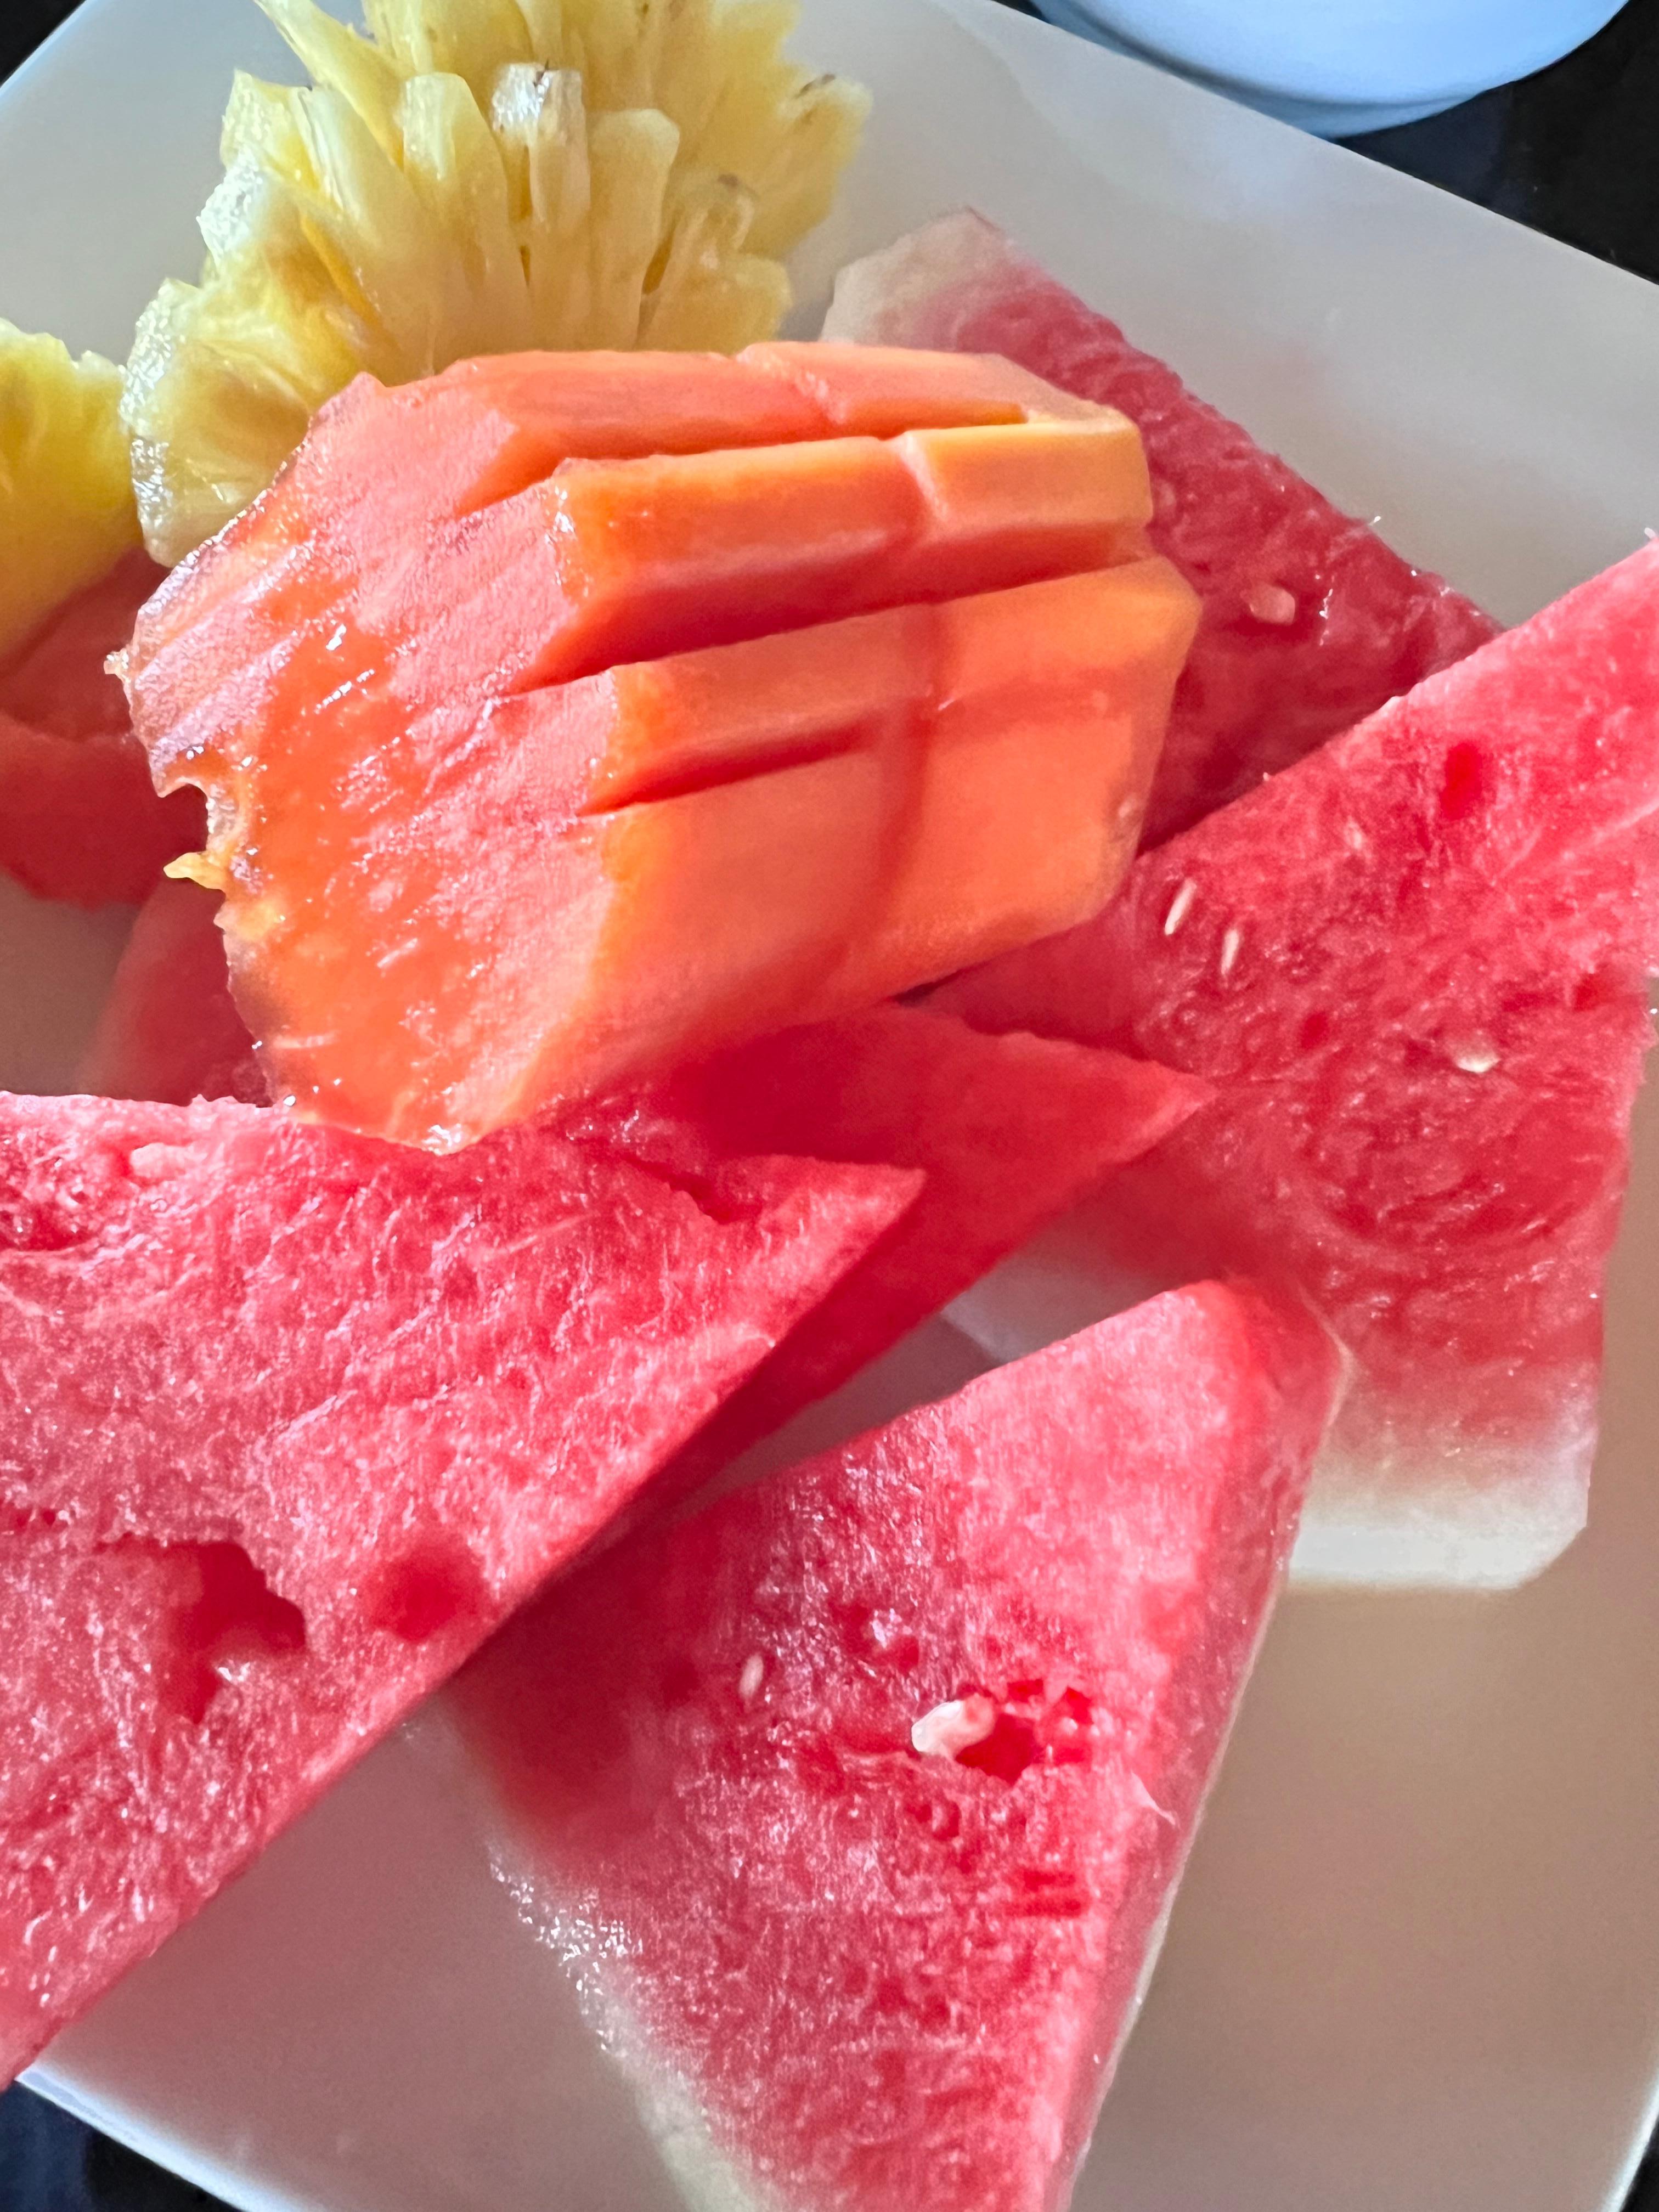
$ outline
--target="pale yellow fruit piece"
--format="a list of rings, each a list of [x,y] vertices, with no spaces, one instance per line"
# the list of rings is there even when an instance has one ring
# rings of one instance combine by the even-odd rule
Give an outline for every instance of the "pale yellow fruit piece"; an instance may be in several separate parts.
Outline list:
[[[139,537],[125,437],[118,418],[122,374],[113,364],[90,352],[76,361],[55,337],[25,333],[0,319],[0,658],[22,641],[60,601],[105,574]]]
[[[157,559],[173,563],[213,533],[269,483],[319,406],[362,370],[398,383],[471,356],[531,348],[736,349],[775,333],[790,304],[781,257],[826,213],[868,108],[859,88],[812,73],[782,52],[797,16],[793,0],[365,0],[367,35],[350,30],[310,0],[258,0],[314,79],[303,89],[237,78],[223,127],[224,178],[200,218],[207,258],[199,284],[168,283],[140,319],[124,404],[145,537]]]
[[[774,335],[791,304],[787,278],[781,263],[743,251],[753,224],[755,195],[729,174],[689,179],[675,209],[659,274],[644,301],[639,343],[662,350],[733,350]]]

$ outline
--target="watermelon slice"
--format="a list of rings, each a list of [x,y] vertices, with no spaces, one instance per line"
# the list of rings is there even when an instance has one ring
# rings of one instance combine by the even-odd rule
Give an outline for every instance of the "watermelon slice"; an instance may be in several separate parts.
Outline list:
[[[254,1056],[252,1042],[231,999],[223,939],[216,923],[220,897],[193,881],[161,878],[137,915],[78,1074],[76,1088],[89,1095],[185,1104],[195,1098],[235,1097],[252,1105],[267,1103],[268,1091]]]
[[[122,686],[104,664],[131,639],[135,616],[164,574],[141,550],[127,554],[106,575],[67,600],[0,668],[0,865],[36,895],[91,907],[143,900],[166,862],[199,842],[204,830],[204,807],[196,792],[157,797],[143,750],[133,737]]]
[[[939,1012],[892,1005],[737,1048],[646,1095],[605,1103],[564,1125],[585,1142],[623,1142],[629,1155],[681,1171],[690,1140],[720,1158],[775,1152],[924,1170],[921,1196],[808,1315],[652,1484],[653,1503],[688,1492],[892,1346],[1118,1167],[1157,1145],[1210,1095],[1205,1084],[1139,1060],[1029,1036],[988,1036]],[[100,1095],[185,1103],[197,1097],[264,1101],[262,1079],[230,993],[215,896],[195,884],[166,882],[142,909],[79,1077],[82,1088]]]
[[[0,1626],[10,1672],[0,1728],[0,2075],[10,2076],[126,1966],[150,1952],[596,1532],[914,1193],[915,1176],[769,1159],[673,1177],[527,1127],[448,1162],[303,1127],[268,1109],[0,1098]]]
[[[1209,1097],[1207,1085],[1143,1061],[1028,1036],[988,1036],[942,1013],[892,1005],[738,1048],[642,1097],[611,1103],[565,1126],[587,1141],[622,1141],[631,1156],[682,1170],[691,1136],[720,1158],[776,1152],[924,1170],[922,1194],[720,1409],[651,1486],[653,1503],[688,1492],[889,1349],[1112,1171],[1155,1146]],[[141,913],[81,1073],[82,1088],[107,1096],[168,1100],[229,1096],[264,1103],[251,1040],[231,1001],[216,897],[194,883],[161,885]]]
[[[1160,1299],[666,1531],[612,1551],[519,1620],[457,1686],[459,1710],[509,1816],[501,1866],[592,2001],[694,2202],[817,2212],[1059,2212],[1107,2083],[1289,1547],[1305,1474],[1334,1392],[1336,1355],[1304,1311],[1209,1285]]]
[[[1063,389],[1122,410],[1140,429],[1155,489],[1152,541],[1197,590],[1205,612],[1178,690],[1145,830],[1146,842],[1158,844],[1486,641],[1497,625],[1438,579],[1410,568],[1368,527],[1340,512],[1287,465],[1188,391],[1172,368],[1132,346],[1120,330],[1059,283],[984,218],[966,211],[941,219],[841,273],[825,338],[1004,356]]]
[[[938,1012],[890,1006],[737,1048],[657,1093],[629,1118],[631,1141],[642,1144],[651,1113],[668,1109],[672,1131],[689,1122],[726,1154],[797,1152],[834,1160],[923,1169],[922,1195],[771,1353],[653,1486],[653,1498],[690,1488],[891,1347],[1116,1168],[1149,1151],[1200,1107],[1207,1086],[1147,1062],[1028,1036],[988,1036]]]
[[[1321,1461],[1297,1565],[1324,1579],[1508,1586],[1542,1569],[1582,1527],[1596,1429],[1602,1277],[1627,1176],[1629,1116],[1650,1039],[1645,979],[1659,961],[1659,548],[1647,548],[1138,865],[1123,895],[1097,922],[961,980],[944,1000],[987,1027],[1021,1026],[1148,1054],[1214,1082],[1218,1097],[1146,1161],[1118,1177],[1065,1239],[1061,1267],[1157,1282],[1236,1269],[1291,1281],[1354,1354],[1357,1378]],[[1004,1355],[1029,1341],[1005,1285],[979,1295],[965,1322]],[[1024,1295],[1042,1291],[1041,1255],[1027,1266]]]

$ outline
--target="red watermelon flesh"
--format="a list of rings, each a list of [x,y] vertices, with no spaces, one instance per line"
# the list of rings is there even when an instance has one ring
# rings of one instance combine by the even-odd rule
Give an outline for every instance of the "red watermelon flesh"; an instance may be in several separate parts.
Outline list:
[[[891,1004],[850,1018],[792,1031],[732,1051],[654,1093],[629,1120],[634,1143],[644,1143],[653,1116],[666,1110],[671,1132],[689,1122],[726,1153],[785,1152],[925,1170],[922,1195],[769,1355],[653,1486],[653,1498],[688,1491],[805,1407],[830,1395],[1121,1165],[1146,1152],[1188,1118],[1208,1095],[1206,1085],[1147,1062],[1028,1036],[988,1036],[939,1013]]]
[[[592,1536],[913,1194],[914,1177],[778,1160],[737,1162],[678,1180],[527,1125],[448,1160],[356,1139],[244,1107],[0,1098],[0,1620],[9,1690],[0,1715],[0,2075],[9,2076],[127,1966],[152,1950]]]
[[[1144,834],[1147,845],[1162,842],[1494,635],[1492,620],[1437,578],[1408,566],[1368,526],[1341,513],[1291,469],[1188,391],[1171,368],[1143,352],[979,216],[965,211],[941,219],[842,272],[825,338],[1001,355],[1076,395],[1118,408],[1139,425],[1152,476],[1156,504],[1151,538],[1199,593],[1204,610],[1198,637],[1180,683]]]
[[[160,799],[151,782],[147,759],[131,732],[125,692],[104,664],[130,641],[136,614],[165,574],[140,550],[127,554],[105,577],[70,599],[0,670],[0,865],[36,895],[91,907],[143,900],[167,861],[201,843],[206,823],[200,794],[192,791]]]
[[[819,2212],[1060,2212],[1092,2124],[1288,1550],[1308,1467],[1333,1395],[1336,1355],[1304,1312],[1213,1284],[1170,1296],[968,1387],[955,1397],[594,1562],[516,1622],[457,1686],[461,1719],[497,1785],[509,1828],[498,1863],[575,1972],[696,2200]]]
[[[185,1104],[195,1098],[234,1097],[255,1105],[268,1103],[268,1090],[254,1057],[252,1039],[232,1000],[223,940],[216,921],[221,896],[192,881],[161,878],[137,915],[77,1078],[77,1088],[89,1095]]]
[[[1152,1056],[1213,1082],[1217,1098],[1147,1159],[1119,1176],[1066,1237],[1071,1260],[1159,1281],[1238,1268],[1294,1283],[1354,1354],[1357,1377],[1320,1463],[1297,1566],[1328,1579],[1510,1585],[1545,1566],[1582,1527],[1595,1437],[1602,1278],[1627,1176],[1629,1118],[1651,1035],[1645,982],[1659,960],[1659,549],[1646,549],[1136,866],[1123,895],[1096,923],[962,979],[945,997],[986,1027],[1018,1024]]]
[[[738,1048],[642,1098],[610,1103],[571,1127],[605,1141],[620,1131],[632,1156],[682,1167],[689,1141],[725,1157],[775,1152],[925,1170],[921,1197],[802,1321],[652,1485],[654,1503],[686,1492],[883,1353],[1120,1166],[1155,1146],[1209,1095],[1204,1084],[1140,1060],[1028,1036],[989,1036],[937,1012],[893,1005]],[[192,884],[163,884],[142,911],[80,1077],[87,1091],[184,1103],[195,1096],[264,1099],[251,1040],[232,1002],[215,896]]]

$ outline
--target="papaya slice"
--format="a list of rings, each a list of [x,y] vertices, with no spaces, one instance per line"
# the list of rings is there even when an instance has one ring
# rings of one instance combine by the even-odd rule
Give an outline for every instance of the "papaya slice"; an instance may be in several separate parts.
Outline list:
[[[630,356],[619,392],[585,358],[514,356],[387,395],[359,385],[329,410],[270,496],[164,586],[134,639],[128,690],[160,789],[201,785],[211,818],[199,879],[222,889],[233,983],[273,1091],[307,1116],[444,1150],[548,1106],[645,1079],[751,1035],[868,1005],[1094,913],[1127,864],[1195,611],[1188,588],[1145,550],[1151,491],[1133,426],[995,362],[778,345],[728,362]],[[692,448],[753,390],[772,442]],[[488,419],[484,431],[431,452],[432,425]]]

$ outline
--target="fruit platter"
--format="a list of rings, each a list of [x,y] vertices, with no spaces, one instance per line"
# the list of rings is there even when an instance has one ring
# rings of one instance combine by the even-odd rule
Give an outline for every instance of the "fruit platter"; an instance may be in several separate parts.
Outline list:
[[[375,0],[362,32],[304,0],[92,0],[1,95],[0,380],[0,1600],[10,1668],[0,1808],[0,2034],[8,2070],[246,2208],[994,2212],[1466,2212],[1617,2206],[1659,2088],[1658,1152],[1642,1079],[1659,934],[1658,296],[1642,283],[981,0]]]

